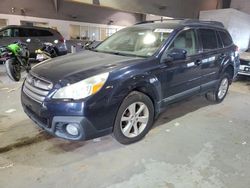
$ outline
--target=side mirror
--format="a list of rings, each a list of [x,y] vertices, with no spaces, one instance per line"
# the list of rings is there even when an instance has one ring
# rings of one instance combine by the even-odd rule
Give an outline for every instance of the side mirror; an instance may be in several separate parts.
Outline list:
[[[168,62],[176,60],[185,60],[187,55],[187,51],[183,49],[179,49],[175,48],[173,49],[169,52],[168,53],[166,57],[165,59],[164,57],[164,62]]]

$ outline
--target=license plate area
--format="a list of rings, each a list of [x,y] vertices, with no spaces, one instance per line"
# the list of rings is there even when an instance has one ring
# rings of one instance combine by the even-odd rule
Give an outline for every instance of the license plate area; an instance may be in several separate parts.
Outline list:
[[[41,61],[45,60],[46,58],[44,54],[37,54],[36,59],[36,60]]]

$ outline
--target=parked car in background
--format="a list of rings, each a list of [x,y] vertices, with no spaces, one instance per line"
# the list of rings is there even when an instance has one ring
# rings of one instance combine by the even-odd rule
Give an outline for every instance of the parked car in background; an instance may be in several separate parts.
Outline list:
[[[156,117],[170,104],[194,95],[204,94],[208,100],[217,103],[222,102],[226,96],[229,86],[237,74],[239,65],[238,48],[234,45],[231,37],[222,24],[215,22],[204,22],[193,20],[165,20],[167,21],[139,24],[119,31],[101,43],[96,48],[58,58],[39,64],[32,68],[22,87],[21,101],[25,112],[38,126],[55,136],[70,140],[85,140],[113,133],[114,137],[121,143],[128,144],[135,142],[143,138],[151,128]]]
[[[64,39],[61,34],[57,31],[53,29],[49,28],[38,27],[30,26],[25,26],[11,25],[5,27],[0,30],[0,46],[4,46],[8,45],[17,41],[19,41],[23,43],[27,43],[27,46],[30,52],[31,57],[35,57],[35,50],[42,48],[43,44],[43,43],[48,42],[53,43],[56,47],[56,51],[58,55],[65,55],[67,52],[67,47]]]
[[[245,76],[250,76],[250,49],[247,50],[247,51],[240,54],[240,66],[239,73],[237,74]]]

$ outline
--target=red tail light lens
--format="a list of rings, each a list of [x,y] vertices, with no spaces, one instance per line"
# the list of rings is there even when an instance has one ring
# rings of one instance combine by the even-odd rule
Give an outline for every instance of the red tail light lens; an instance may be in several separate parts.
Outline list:
[[[239,50],[240,50],[238,46],[236,44],[235,47],[235,57],[239,57]]]
[[[235,49],[236,50],[234,51],[239,52],[239,48],[236,44]]]
[[[64,43],[65,41],[65,40],[62,36],[59,40],[59,42],[60,42]]]

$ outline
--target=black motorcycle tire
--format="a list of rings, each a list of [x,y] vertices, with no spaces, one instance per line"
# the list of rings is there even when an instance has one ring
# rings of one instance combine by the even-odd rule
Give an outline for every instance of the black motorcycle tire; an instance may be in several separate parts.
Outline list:
[[[56,49],[54,47],[53,50],[52,48],[50,52],[51,58],[54,58],[58,56],[57,53]]]
[[[6,60],[5,64],[7,75],[8,73],[9,78],[10,78],[14,81],[20,81],[21,77],[21,68],[18,62],[13,58],[9,58],[11,59]]]

